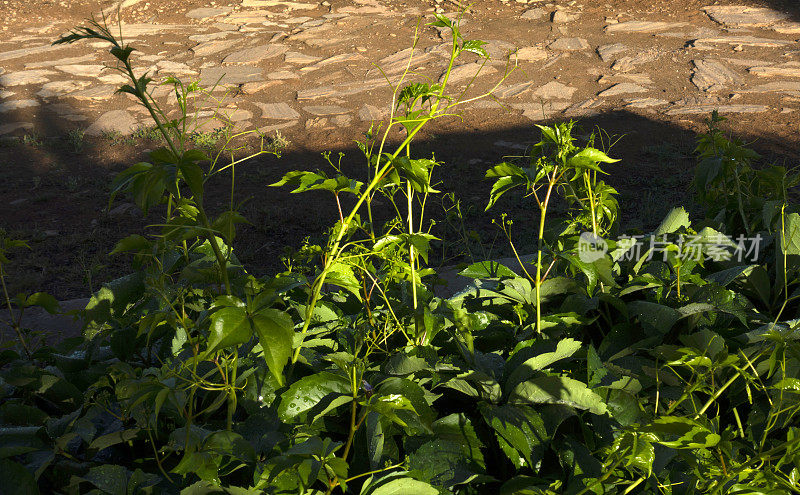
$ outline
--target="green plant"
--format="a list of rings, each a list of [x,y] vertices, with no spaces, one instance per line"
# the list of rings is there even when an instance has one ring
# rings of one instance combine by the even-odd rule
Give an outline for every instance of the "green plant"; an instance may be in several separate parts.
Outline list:
[[[42,146],[44,143],[42,136],[38,132],[34,131],[32,132],[26,133],[19,138],[19,142],[23,145],[29,146],[37,148]]]
[[[74,128],[67,132],[66,140],[71,149],[76,153],[81,152],[85,144],[85,129]]]
[[[580,147],[572,136],[573,122],[541,128],[543,136],[522,165],[506,162],[488,171],[497,180],[490,194],[491,207],[506,190],[524,185],[540,211],[536,278],[481,257],[461,271],[474,285],[444,300],[429,290],[435,271],[425,265],[433,230],[425,209],[436,193],[433,173],[443,162],[412,157],[414,137],[426,122],[448,114],[462,99],[447,94],[446,83],[407,83],[408,70],[395,89],[390,120],[360,143],[369,173],[363,182],[342,175],[344,156],[322,155],[333,173],[294,171],[278,182],[299,191],[322,190],[340,214],[320,246],[308,239],[285,257],[286,271],[260,278],[250,274],[234,255],[237,224],[245,221],[232,200],[222,212],[212,212],[203,201],[214,180],[231,173],[240,162],[229,151],[243,148],[230,128],[213,158],[193,148],[187,102],[198,86],[167,79],[177,95],[178,117],[170,121],[148,96],[146,75],[121,88],[138,96],[157,124],[166,145],[116,178],[115,194],[131,194],[143,211],[163,216],[148,233],[122,238],[114,252],[132,255],[134,271],[99,288],[83,312],[84,337],[48,346],[31,340],[20,314],[34,304],[57,311],[55,301],[42,294],[10,296],[5,287],[11,251],[25,244],[0,234],[0,281],[16,339],[0,352],[0,482],[28,493],[226,493],[386,495],[396,493],[668,494],[799,493],[798,434],[800,359],[796,273],[800,263],[800,217],[791,203],[782,203],[764,234],[764,251],[755,257],[711,218],[693,222],[684,208],[674,208],[650,234],[610,238],[619,216],[613,190],[597,179],[601,164],[613,161],[589,141]],[[106,39],[129,77],[131,50],[100,24],[67,35],[64,41]],[[456,23],[438,15],[434,23],[454,35],[448,73],[458,56],[485,56],[480,43],[463,39]],[[387,147],[389,130],[400,125],[407,132],[399,147]],[[581,251],[581,229],[605,249]],[[458,199],[444,199],[462,236]],[[501,225],[510,241],[511,219],[504,215]],[[259,151],[278,152],[269,142]]]
[[[595,136],[590,137],[590,144],[584,147],[575,146],[572,134],[574,121],[549,127],[537,126],[542,132],[542,140],[533,147],[529,155],[529,165],[526,169],[505,161],[486,172],[486,177],[495,179],[487,209],[491,208],[504,193],[516,187],[523,186],[527,196],[533,196],[540,213],[537,240],[536,274],[531,280],[534,284],[536,292],[536,330],[541,333],[541,289],[547,275],[544,266],[546,216],[554,192],[563,191],[565,198],[577,212],[564,233],[573,231],[577,228],[588,228],[596,236],[602,236],[609,232],[616,221],[618,207],[615,197],[617,191],[597,179],[597,173],[605,173],[600,167],[600,163],[612,163],[619,161],[610,158],[603,152],[591,146]],[[551,255],[553,264],[557,257]],[[571,261],[578,264],[574,256]]]

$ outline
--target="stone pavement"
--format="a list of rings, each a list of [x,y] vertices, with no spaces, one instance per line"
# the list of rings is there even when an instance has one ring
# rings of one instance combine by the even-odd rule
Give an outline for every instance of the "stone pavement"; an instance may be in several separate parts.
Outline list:
[[[474,80],[474,95],[492,88],[507,68],[509,54],[520,66],[495,92],[497,101],[480,101],[464,110],[502,118],[518,117],[533,120],[587,116],[618,108],[663,119],[706,114],[715,108],[724,114],[791,113],[800,101],[800,24],[783,11],[740,5],[714,5],[687,12],[665,12],[597,5],[520,0],[516,3],[496,3],[502,12],[482,4],[466,15],[462,31],[466,37],[487,40],[491,61],[483,66],[467,56],[453,71],[451,82],[456,89]],[[431,10],[453,14],[455,7],[450,3],[389,4],[376,0],[321,1],[249,0],[221,5],[190,0],[165,13],[142,1],[124,0],[121,9],[123,35],[136,49],[134,63],[157,79],[172,75],[216,88],[214,100],[206,101],[199,114],[198,130],[210,130],[219,125],[214,119],[215,112],[242,129],[311,133],[317,130],[352,127],[384,116],[391,97],[387,79],[395,83],[407,65],[413,31]],[[144,110],[127,96],[113,93],[124,79],[114,68],[102,42],[51,46],[52,41],[82,21],[64,8],[64,16],[20,29],[4,29],[0,34],[0,135],[78,127],[95,136],[110,132],[127,134],[149,123]],[[423,25],[410,67],[416,78],[439,79],[444,68],[450,45],[446,33]],[[160,86],[153,92],[162,104],[168,105],[170,87]],[[116,23],[115,5],[105,10]]]

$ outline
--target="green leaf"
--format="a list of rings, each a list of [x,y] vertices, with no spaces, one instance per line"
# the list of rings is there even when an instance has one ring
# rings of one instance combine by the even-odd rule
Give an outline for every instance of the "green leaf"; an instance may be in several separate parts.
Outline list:
[[[509,397],[509,404],[537,404],[541,403],[562,404],[589,411],[595,414],[601,415],[607,413],[607,407],[599,395],[590,390],[584,383],[564,376],[540,376],[521,383],[514,388]]]
[[[410,478],[396,478],[384,484],[379,485],[376,489],[367,491],[362,491],[362,495],[438,495],[440,491],[427,483]]]
[[[430,425],[435,420],[436,414],[427,402],[424,389],[419,385],[413,381],[397,377],[390,377],[385,380],[376,388],[376,392],[381,395],[388,396],[401,396],[407,398],[411,403],[413,410],[399,410],[395,411],[397,415],[413,432],[431,434]]]
[[[198,164],[192,161],[185,161],[180,164],[179,168],[184,179],[195,197],[202,199],[204,192],[204,175],[202,170]]]
[[[126,252],[139,252],[143,250],[148,250],[152,247],[152,243],[141,235],[133,234],[117,242],[113,250],[108,255],[113,255]]]
[[[796,213],[791,213],[785,216],[784,224],[782,229],[778,229],[782,235],[778,237],[780,252],[786,255],[800,255],[800,214]]]
[[[393,165],[398,171],[402,172],[403,176],[409,181],[416,192],[423,193],[435,193],[440,192],[430,187],[430,176],[431,170],[437,163],[429,159],[410,159],[404,156],[400,156],[393,161]]]
[[[9,459],[0,459],[0,482],[1,490],[4,495],[37,495],[40,493],[35,479],[32,473],[22,465]]]
[[[480,408],[480,412],[487,424],[493,428],[501,448],[508,458],[518,469],[524,466],[534,468],[543,457],[550,438],[545,428],[545,424],[540,415],[530,407],[524,406],[505,405],[499,406],[487,404]]]
[[[551,352],[545,352],[528,359],[511,372],[507,380],[507,384],[516,384],[524,380],[533,375],[536,371],[541,370],[560,360],[567,358],[571,356],[580,349],[582,343],[570,338],[559,341],[555,350]]]
[[[218,350],[242,344],[249,341],[253,334],[253,329],[248,318],[245,309],[238,307],[225,307],[218,310],[211,315],[211,324],[206,355],[207,356]]]
[[[464,51],[473,53],[485,59],[489,58],[487,51],[482,47],[488,43],[480,40],[465,40],[462,45],[461,50]]]
[[[627,306],[631,315],[638,317],[638,320],[645,326],[656,330],[659,334],[663,335],[667,333],[672,327],[682,316],[680,312],[670,307],[647,301],[637,300],[629,303]]]
[[[347,290],[355,295],[361,301],[361,291],[362,287],[351,266],[339,261],[335,261],[331,266],[328,271],[325,278],[325,282],[338,286]]]
[[[128,475],[128,470],[119,465],[104,464],[99,466],[92,467],[87,474],[83,476],[83,479],[91,483],[105,493],[111,495],[127,495]]]
[[[44,309],[51,314],[56,314],[60,311],[59,302],[52,295],[42,292],[37,292],[27,297],[25,304],[26,307],[36,306]]]
[[[284,383],[283,369],[291,355],[294,332],[294,325],[289,315],[276,309],[264,309],[253,315],[252,320],[253,327],[259,338],[269,370],[282,387]]]
[[[661,235],[675,232],[681,228],[690,226],[690,222],[688,214],[683,207],[678,207],[671,210],[654,232],[654,235],[659,236]]]
[[[20,455],[39,450],[46,450],[50,448],[42,439],[39,435],[41,428],[37,426],[25,426],[23,427],[10,427],[0,428],[0,458],[5,458]]]
[[[653,433],[659,437],[658,443],[676,449],[697,449],[713,447],[719,443],[721,439],[720,435],[712,432],[698,421],[687,418],[674,416],[666,416],[655,419],[651,424],[640,427],[639,431]]]
[[[352,395],[350,380],[343,376],[327,372],[321,372],[316,374],[304,377],[292,384],[288,390],[281,395],[281,402],[278,408],[278,414],[282,421],[289,423],[294,422],[303,422],[309,413],[318,408],[322,410],[334,399],[342,395]]]
[[[101,289],[91,297],[85,309],[84,318],[84,337],[90,339],[106,325],[112,318],[121,316],[129,306],[136,302],[144,292],[144,272],[137,271],[103,285]]]
[[[484,458],[481,450],[483,446],[476,433],[469,418],[464,413],[454,413],[437,420],[432,424],[432,428],[437,439],[448,440],[462,446],[462,453],[466,458],[475,463],[483,469],[485,467]]]
[[[465,277],[476,279],[489,279],[512,278],[518,278],[519,276],[509,268],[501,264],[491,260],[476,262],[459,272],[458,274]]]
[[[98,451],[117,444],[130,441],[135,438],[140,430],[139,428],[131,428],[133,429],[122,430],[103,435],[94,439],[89,446],[89,450]]]
[[[492,187],[490,194],[489,202],[485,209],[487,211],[495,204],[504,193],[519,186],[526,185],[531,181],[522,169],[510,163],[504,162],[489,169],[486,173],[487,178],[497,177],[498,178]]]

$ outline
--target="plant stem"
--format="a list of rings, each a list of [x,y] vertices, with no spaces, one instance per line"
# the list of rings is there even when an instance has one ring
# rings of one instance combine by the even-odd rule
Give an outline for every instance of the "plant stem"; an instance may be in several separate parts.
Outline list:
[[[30,349],[20,327],[20,323],[22,315],[23,308],[20,308],[20,316],[17,322],[13,322],[13,310],[5,281],[5,276],[2,263],[0,263],[0,283],[2,286],[3,294],[9,313],[9,325],[13,328],[28,359],[31,359],[31,354]]]
[[[540,204],[540,217],[537,244],[537,260],[535,286],[536,310],[536,333],[541,335],[541,299],[542,271],[542,262],[544,229],[546,224],[546,214],[553,186],[554,188],[557,166],[552,173],[554,177],[550,180],[544,202]]]

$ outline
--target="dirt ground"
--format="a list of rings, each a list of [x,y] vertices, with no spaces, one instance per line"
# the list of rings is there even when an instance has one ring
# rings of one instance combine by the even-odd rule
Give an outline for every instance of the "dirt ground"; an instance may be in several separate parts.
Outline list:
[[[444,69],[443,47],[447,42],[436,29],[424,26],[434,12],[457,13],[453,2],[358,0],[297,1],[253,0],[207,2],[184,0],[106,2],[23,0],[0,1],[0,226],[13,238],[29,239],[31,250],[16,253],[7,279],[11,292],[46,290],[62,300],[83,297],[128,268],[126,259],[107,256],[117,241],[130,233],[152,232],[146,225],[160,221],[156,212],[143,219],[126,197],[109,204],[109,187],[113,176],[160,144],[146,130],[150,123],[130,98],[112,93],[118,83],[106,48],[88,43],[51,47],[50,43],[85,19],[105,10],[113,24],[120,17],[138,51],[133,62],[159,78],[172,74],[206,84],[224,74],[220,87],[232,88],[216,106],[242,129],[257,128],[270,135],[279,132],[289,143],[281,157],[259,157],[236,169],[236,198],[251,224],[242,227],[234,249],[253,274],[266,274],[279,269],[286,247],[298,247],[304,238],[319,239],[336,218],[334,203],[325,195],[299,196],[268,186],[289,170],[327,167],[321,152],[344,152],[343,171],[359,178],[364,172],[363,158],[354,143],[390,105],[391,91],[374,64],[381,66],[392,81],[419,25],[420,40],[414,65],[417,80],[437,79]],[[448,242],[438,246],[434,264],[453,264],[475,256],[505,256],[509,249],[491,220],[506,211],[515,222],[513,234],[519,248],[531,250],[535,209],[531,203],[512,196],[484,214],[490,183],[483,178],[486,169],[507,155],[519,154],[539,137],[533,124],[578,119],[584,136],[598,127],[617,142],[608,153],[623,161],[609,166],[608,182],[619,190],[624,230],[653,228],[673,205],[693,206],[691,189],[694,142],[713,108],[727,116],[723,129],[751,143],[768,161],[796,165],[800,92],[800,7],[796,1],[612,0],[601,2],[506,2],[483,0],[472,3],[461,30],[467,38],[487,40],[492,61],[475,77],[471,95],[493,87],[508,67],[508,54],[517,48],[517,70],[498,88],[496,100],[467,105],[461,114],[432,123],[413,146],[416,156],[434,155],[442,163],[435,175],[443,192],[429,206],[435,234]],[[221,177],[210,184],[209,206],[219,211],[227,205],[230,179]],[[464,86],[477,71],[473,59],[466,58],[454,87]],[[196,135],[213,142],[214,122],[202,118]],[[464,229],[453,218],[450,191],[461,201]],[[157,93],[166,106],[168,93]]]

